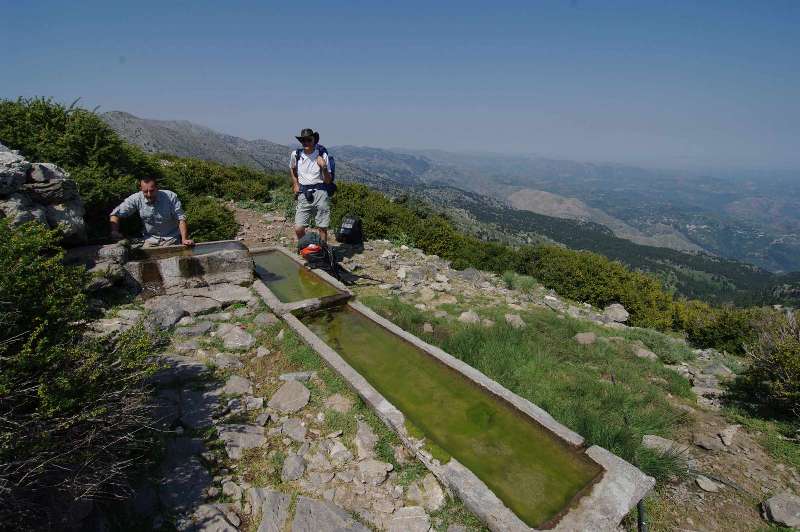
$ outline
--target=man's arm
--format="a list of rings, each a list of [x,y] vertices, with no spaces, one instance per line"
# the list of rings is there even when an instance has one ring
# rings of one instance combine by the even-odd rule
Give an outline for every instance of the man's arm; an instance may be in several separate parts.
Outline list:
[[[182,208],[182,204],[177,195],[174,195],[172,203],[173,211],[175,216],[178,221],[178,226],[181,237],[181,244],[185,246],[194,246],[194,241],[190,239],[189,234],[188,225],[186,220],[186,216]]]
[[[300,191],[299,179],[297,171],[296,153],[293,151],[290,157],[290,172],[292,180],[292,189],[294,194],[298,194]]]
[[[317,165],[321,168],[323,175],[323,179],[324,183],[328,184],[332,182],[332,176],[329,169],[327,153],[324,157],[320,156],[317,157]]]
[[[139,210],[135,200],[135,194],[128,197],[111,212],[109,220],[110,222],[110,230],[112,239],[118,240],[123,238],[119,228],[120,219],[129,216]]]

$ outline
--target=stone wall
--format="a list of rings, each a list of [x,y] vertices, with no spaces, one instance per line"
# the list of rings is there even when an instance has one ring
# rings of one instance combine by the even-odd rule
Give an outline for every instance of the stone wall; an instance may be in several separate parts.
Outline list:
[[[16,151],[10,150],[0,143],[0,217],[11,219],[13,226],[32,221],[37,221],[51,228],[61,227],[64,232],[64,243],[72,245],[86,242],[86,226],[84,220],[84,206],[79,194],[76,182],[62,168],[50,163],[32,163],[28,161]]]

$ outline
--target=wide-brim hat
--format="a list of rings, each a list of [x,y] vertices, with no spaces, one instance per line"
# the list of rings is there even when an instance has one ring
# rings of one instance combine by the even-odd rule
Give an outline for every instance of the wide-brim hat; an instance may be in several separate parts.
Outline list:
[[[309,138],[313,138],[316,144],[318,143],[320,137],[318,132],[316,132],[309,128],[304,128],[306,129],[302,129],[300,135],[295,137],[300,143],[304,139]]]

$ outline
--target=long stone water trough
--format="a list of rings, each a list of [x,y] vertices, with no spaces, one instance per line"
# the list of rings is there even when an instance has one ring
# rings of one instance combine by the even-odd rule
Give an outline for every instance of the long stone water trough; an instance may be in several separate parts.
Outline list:
[[[321,270],[308,270],[298,258],[280,248],[251,249],[257,277],[253,287],[266,303],[360,394],[419,460],[494,531],[562,530],[567,531],[615,530],[624,516],[654,487],[655,480],[600,446],[585,447],[583,437],[553,419],[547,412],[440,349],[411,334],[352,299],[346,287]]]

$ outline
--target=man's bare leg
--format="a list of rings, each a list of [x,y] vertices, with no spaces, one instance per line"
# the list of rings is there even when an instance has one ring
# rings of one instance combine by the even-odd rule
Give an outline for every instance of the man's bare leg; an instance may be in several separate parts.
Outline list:
[[[319,231],[320,238],[323,242],[327,243],[327,234],[328,236],[327,228],[318,228],[318,233]]]
[[[302,238],[305,235],[306,231],[305,227],[299,226],[295,226],[295,228],[294,228],[296,236],[298,240]]]

